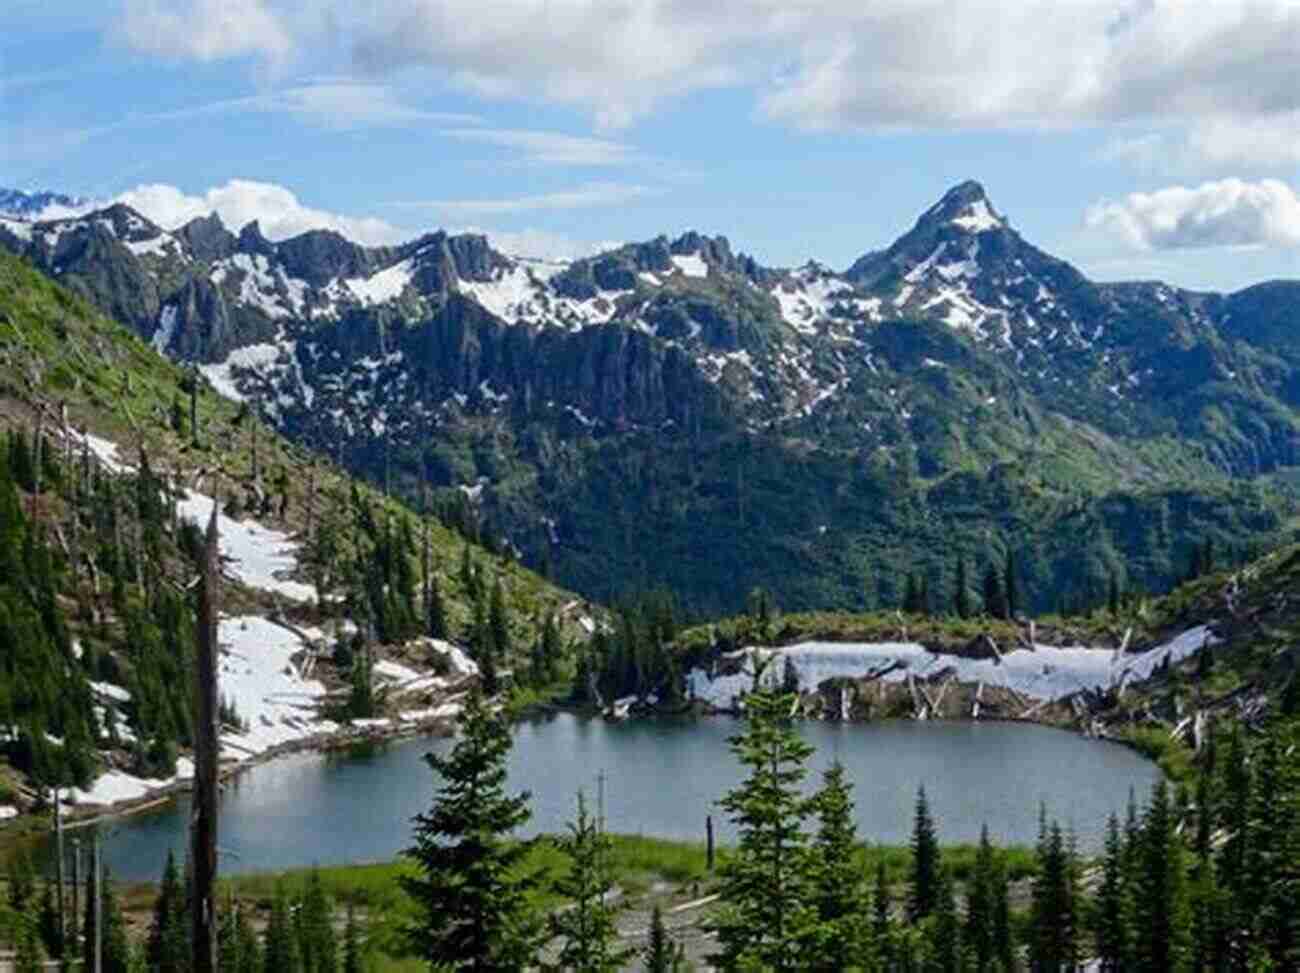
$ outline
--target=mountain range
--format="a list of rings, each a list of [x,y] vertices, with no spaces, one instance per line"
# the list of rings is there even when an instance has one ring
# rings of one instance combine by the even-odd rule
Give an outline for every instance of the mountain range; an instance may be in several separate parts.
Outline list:
[[[1157,282],[1099,283],[1026,241],[974,181],[948,190],[901,238],[838,271],[813,261],[796,268],[767,267],[715,235],[663,236],[574,261],[546,261],[500,253],[481,235],[432,233],[395,247],[364,247],[326,229],[271,242],[255,222],[234,230],[212,215],[167,231],[121,203],[58,220],[0,219],[0,243],[90,300],[169,356],[194,363],[220,392],[247,401],[284,433],[411,497],[429,485],[470,502],[483,523],[563,582],[597,598],[669,584],[692,611],[734,610],[754,586],[768,587],[786,607],[869,607],[896,602],[908,574],[925,576],[935,597],[952,586],[958,554],[980,570],[1013,554],[1034,608],[1097,597],[1113,579],[1127,588],[1163,589],[1182,573],[1189,552],[1208,538],[1225,548],[1275,541],[1294,528],[1300,455],[1300,281],[1271,281],[1230,294],[1188,291]]]

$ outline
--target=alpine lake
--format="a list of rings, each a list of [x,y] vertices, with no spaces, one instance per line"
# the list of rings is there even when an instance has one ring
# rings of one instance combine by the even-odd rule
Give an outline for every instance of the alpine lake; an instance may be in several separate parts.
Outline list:
[[[1109,813],[1122,815],[1132,793],[1143,803],[1160,774],[1157,767],[1126,747],[1030,723],[902,720],[865,723],[802,723],[799,730],[816,749],[805,786],[815,789],[822,769],[839,759],[852,783],[860,837],[874,843],[907,844],[917,790],[923,784],[943,843],[973,843],[986,823],[996,843],[1032,844],[1037,838],[1040,807],[1073,831],[1084,854],[1099,850]],[[608,831],[703,842],[707,817],[712,815],[718,842],[726,844],[735,835],[716,803],[743,775],[727,741],[742,725],[732,717],[634,719],[616,723],[560,711],[518,722],[507,775],[510,790],[531,792],[532,818],[520,835],[563,832],[575,813],[577,791],[583,790],[592,804],[600,800]],[[229,873],[390,860],[410,843],[412,816],[428,809],[437,783],[423,756],[451,748],[452,738],[423,736],[346,753],[296,753],[250,768],[227,782],[221,797],[219,839],[220,870]],[[187,795],[152,810],[99,823],[106,863],[118,880],[150,880],[159,877],[168,848],[184,858],[190,807]]]

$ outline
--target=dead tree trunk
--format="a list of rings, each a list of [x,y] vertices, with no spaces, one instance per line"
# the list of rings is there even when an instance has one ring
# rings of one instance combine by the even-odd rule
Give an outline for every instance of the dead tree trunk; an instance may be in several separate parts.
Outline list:
[[[193,890],[191,914],[193,952],[191,969],[197,973],[214,973],[217,969],[217,943],[214,893],[216,877],[218,735],[217,624],[219,593],[217,496],[214,490],[214,503],[206,534],[199,600],[195,695],[195,769],[191,823],[191,856],[193,872]]]

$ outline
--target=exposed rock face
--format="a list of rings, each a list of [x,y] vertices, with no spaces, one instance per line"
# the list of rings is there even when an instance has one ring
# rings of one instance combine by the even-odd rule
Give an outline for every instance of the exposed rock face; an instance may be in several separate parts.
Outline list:
[[[1120,490],[1122,516],[1140,519],[1160,504],[1190,513],[1163,532],[1137,532],[1126,557],[1143,559],[1138,576],[1157,580],[1174,572],[1172,550],[1214,518],[1217,485],[1192,505],[1170,492],[1186,483],[1249,478],[1300,462],[1300,282],[1273,282],[1228,295],[1188,292],[1155,282],[1101,285],[1024,240],[975,181],[952,188],[891,246],[866,253],[843,272],[812,262],[796,269],[766,268],[722,238],[692,232],[629,244],[581,261],[552,262],[502,255],[482,235],[430,233],[397,247],[364,247],[325,229],[269,241],[255,220],[234,234],[214,215],[165,231],[123,205],[42,224],[0,218],[0,242],[82,293],[167,353],[191,361],[248,397],[286,432],[337,454],[360,470],[450,486],[490,481],[481,510],[533,557],[556,542],[574,552],[566,580],[589,587],[610,582],[599,558],[616,558],[621,587],[630,575],[653,580],[654,524],[669,523],[697,542],[741,551],[751,534],[772,565],[785,558],[838,597],[858,593],[875,553],[838,557],[807,538],[838,529],[871,534],[875,548],[942,523],[935,545],[979,522],[996,537],[1038,529],[1006,513],[1041,496],[1043,529]],[[1055,586],[1095,584],[1121,542],[1110,538],[1106,551],[1081,568],[1047,558],[1034,568]],[[1264,530],[1277,522],[1277,496],[1265,491],[1227,504],[1233,529]],[[716,603],[741,597],[733,569],[709,562],[699,580]],[[826,598],[810,590],[788,594],[811,604]],[[744,586],[769,575],[748,566]]]

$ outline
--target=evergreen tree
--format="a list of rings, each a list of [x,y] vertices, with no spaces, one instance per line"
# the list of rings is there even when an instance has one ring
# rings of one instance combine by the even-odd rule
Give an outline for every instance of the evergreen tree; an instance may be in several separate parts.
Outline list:
[[[618,931],[615,922],[615,910],[608,901],[613,885],[608,869],[610,842],[587,812],[585,797],[579,790],[576,819],[569,825],[569,834],[560,840],[560,846],[569,862],[568,874],[557,883],[557,889],[568,905],[552,913],[550,920],[551,935],[563,941],[558,959],[559,969],[585,973],[617,973],[634,954],[633,950],[617,948]]]
[[[683,963],[683,951],[670,938],[664,923],[660,906],[656,903],[653,907],[648,941],[644,961],[647,973],[677,973]]]
[[[496,659],[508,663],[511,657],[511,649],[507,611],[505,605],[503,587],[499,575],[494,581],[490,597],[489,614],[489,629],[492,652]]]
[[[126,927],[108,870],[104,868],[101,908],[104,925],[102,943],[103,973],[129,973],[131,966],[131,951],[126,932]]]
[[[969,582],[967,575],[967,565],[964,555],[959,554],[957,558],[956,571],[956,578],[954,591],[953,610],[957,617],[964,619],[969,617],[971,613],[970,605]]]
[[[987,973],[993,969],[997,959],[995,951],[995,931],[998,889],[997,858],[990,841],[987,825],[983,825],[973,875],[968,887],[967,912],[963,940],[972,957],[974,973]]]
[[[362,938],[353,903],[349,902],[347,912],[347,919],[344,936],[342,963],[342,973],[362,973],[363,966],[362,957]]]
[[[1006,618],[1008,614],[1006,598],[1002,584],[996,567],[990,565],[986,571],[983,584],[983,593],[985,610],[988,615],[995,618]]]
[[[815,913],[815,924],[807,946],[802,952],[802,961],[806,969],[829,971],[845,970],[857,964],[866,964],[870,941],[870,900],[865,878],[855,863],[856,829],[853,819],[852,785],[846,780],[843,766],[837,761],[823,774],[823,785],[811,802],[817,822],[817,831],[812,844],[809,865],[809,902]]]
[[[165,864],[158,896],[155,901],[153,915],[145,948],[145,955],[151,970],[161,973],[185,973],[191,962],[189,938],[189,915],[186,905],[186,894],[180,883],[173,853],[169,849]]]
[[[333,907],[324,889],[318,869],[313,867],[308,877],[305,895],[298,912],[300,918],[298,925],[300,951],[303,973],[337,973],[338,965],[337,946],[333,925]]]
[[[963,973],[962,947],[960,933],[961,928],[951,880],[946,867],[941,864],[935,876],[935,910],[933,916],[924,923],[930,932],[929,953],[925,967],[926,973]]]
[[[1059,825],[1054,821],[1039,842],[1038,869],[1033,888],[1033,932],[1030,945],[1031,968],[1037,973],[1057,973],[1075,970],[1078,958],[1078,911],[1077,868],[1073,854]]]
[[[445,640],[450,636],[446,616],[446,609],[437,577],[432,575],[429,580],[429,603],[427,623],[427,634],[434,639]]]
[[[734,855],[721,866],[719,891],[722,906],[709,927],[715,933],[721,951],[713,959],[724,972],[760,968],[782,971],[799,969],[799,945],[808,933],[811,917],[807,901],[807,839],[802,827],[808,809],[799,789],[812,748],[799,737],[789,717],[791,697],[757,688],[745,700],[746,722],[744,731],[730,739],[732,752],[748,771],[748,777],[720,801],[736,826],[738,841]]]
[[[1132,907],[1125,866],[1123,841],[1118,820],[1113,813],[1109,818],[1103,858],[1101,882],[1093,917],[1094,942],[1102,973],[1118,973],[1131,968],[1134,961],[1131,948],[1132,936]]]
[[[276,886],[272,906],[265,932],[265,943],[263,953],[265,973],[302,973],[298,943],[291,917],[291,906],[286,885],[281,879]]]
[[[1012,549],[1008,546],[1005,557],[1004,571],[1005,597],[1007,617],[1013,619],[1017,616],[1020,606],[1019,588],[1015,558]]]
[[[410,943],[418,955],[440,969],[481,971],[524,968],[531,962],[543,928],[528,897],[539,881],[534,873],[520,870],[527,849],[510,838],[529,818],[528,793],[510,797],[504,792],[506,757],[511,745],[510,727],[488,710],[481,694],[475,690],[467,699],[460,719],[461,737],[449,756],[428,753],[426,761],[440,783],[430,810],[415,817],[414,844],[405,852],[419,870],[419,876],[402,876],[401,885],[416,904],[419,918],[408,929]]]
[[[884,857],[880,856],[877,861],[874,889],[872,899],[873,912],[872,921],[872,939],[879,965],[886,970],[891,964],[892,921],[890,916],[891,898]]]
[[[1136,862],[1138,866],[1135,896],[1135,915],[1134,970],[1140,973],[1177,973],[1187,968],[1189,953],[1189,928],[1182,842],[1176,830],[1176,821],[1166,782],[1162,779],[1155,786],[1150,804],[1144,817]]]
[[[909,887],[908,918],[913,924],[933,914],[936,905],[938,889],[939,850],[935,826],[930,814],[924,785],[918,788],[914,817],[914,824],[911,842],[911,870]]]

